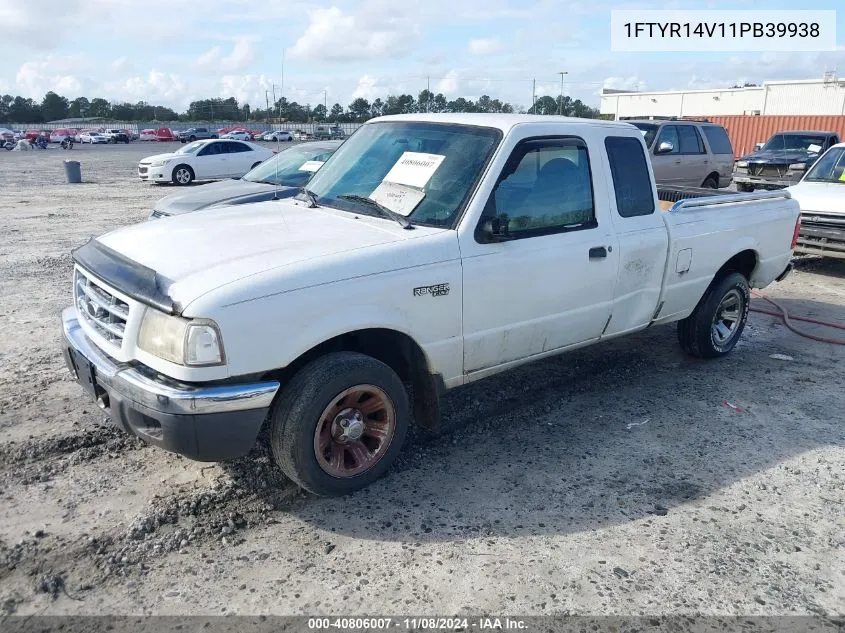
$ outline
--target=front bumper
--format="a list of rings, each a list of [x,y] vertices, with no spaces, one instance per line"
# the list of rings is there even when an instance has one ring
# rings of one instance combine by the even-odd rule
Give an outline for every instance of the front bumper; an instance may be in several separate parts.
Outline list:
[[[795,175],[795,178],[783,177],[778,178],[762,176],[754,176],[742,173],[738,173],[734,172],[732,179],[735,184],[746,184],[758,187],[768,187],[783,188],[792,186],[798,183],[803,175],[803,173]]]
[[[73,376],[104,410],[108,410],[114,423],[148,443],[199,461],[220,461],[242,456],[252,448],[280,384],[276,381],[270,381],[206,386],[179,382],[160,375],[142,366],[118,363],[99,350],[83,333],[74,308],[67,308],[62,313],[65,361]]]
[[[167,165],[159,166],[139,165],[138,172],[138,176],[142,181],[159,182],[170,182],[172,178],[172,168]]]

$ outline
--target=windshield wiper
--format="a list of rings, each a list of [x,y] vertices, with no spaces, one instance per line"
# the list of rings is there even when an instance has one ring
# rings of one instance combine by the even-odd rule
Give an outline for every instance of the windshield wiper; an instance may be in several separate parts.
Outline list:
[[[316,194],[308,189],[309,188],[302,186],[304,187],[300,187],[299,194],[304,194],[310,204],[309,203],[309,208],[317,208],[319,207]]]
[[[397,222],[406,230],[411,230],[415,228],[409,219],[395,212],[374,200],[367,197],[355,194],[343,194],[336,197],[340,199],[363,203],[378,211],[384,216]]]

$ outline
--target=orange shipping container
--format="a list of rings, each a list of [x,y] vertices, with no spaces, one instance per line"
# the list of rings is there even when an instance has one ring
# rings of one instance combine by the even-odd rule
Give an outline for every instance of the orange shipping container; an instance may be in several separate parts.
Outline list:
[[[808,130],[836,132],[841,139],[845,138],[845,116],[839,115],[826,116],[820,115],[802,115],[798,116],[788,115],[725,115],[721,116],[683,117],[687,119],[704,119],[724,126],[728,132],[736,157],[746,154],[753,150],[756,143],[765,142],[775,133],[783,131]]]

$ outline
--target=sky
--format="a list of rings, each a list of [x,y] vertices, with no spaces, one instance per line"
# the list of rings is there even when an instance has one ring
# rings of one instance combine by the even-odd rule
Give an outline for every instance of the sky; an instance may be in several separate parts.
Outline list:
[[[537,96],[559,94],[561,70],[566,72],[564,92],[597,107],[602,87],[647,90],[724,87],[737,83],[771,80],[820,78],[826,70],[845,78],[845,7],[837,13],[837,50],[828,52],[728,53],[702,50],[694,53],[615,53],[610,51],[610,9],[795,9],[795,2],[758,0],[641,2],[594,0],[267,0],[143,0],[0,0],[0,25],[4,34],[0,44],[0,92],[40,99],[49,89],[69,98],[102,96],[112,101],[145,101],[183,111],[193,99],[231,96],[254,107],[264,107],[266,91],[312,107],[324,101],[346,105],[359,96],[370,100],[390,94],[417,93],[427,87],[450,98],[489,95],[522,107],[530,106],[534,79]],[[801,9],[835,9],[839,3],[832,0],[808,0]]]

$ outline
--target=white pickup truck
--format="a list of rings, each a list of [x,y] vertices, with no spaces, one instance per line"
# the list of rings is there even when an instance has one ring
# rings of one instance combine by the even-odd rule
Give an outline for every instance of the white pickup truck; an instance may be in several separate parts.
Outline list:
[[[798,204],[784,191],[695,198],[661,208],[640,130],[623,123],[536,116],[443,114],[382,117],[368,122],[346,141],[296,197],[142,223],[111,232],[74,251],[73,305],[62,314],[68,368],[118,425],[151,444],[206,462],[246,455],[267,423],[277,464],[292,479],[315,494],[340,495],[365,486],[384,473],[399,453],[410,423],[438,427],[440,393],[533,360],[674,321],[683,350],[698,357],[717,357],[732,351],[744,329],[749,307],[749,287],[763,287],[788,274],[799,220]]]

